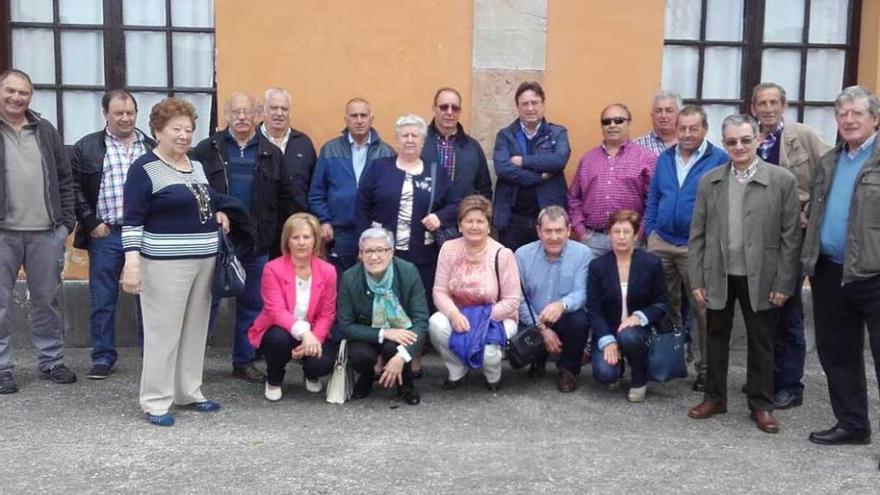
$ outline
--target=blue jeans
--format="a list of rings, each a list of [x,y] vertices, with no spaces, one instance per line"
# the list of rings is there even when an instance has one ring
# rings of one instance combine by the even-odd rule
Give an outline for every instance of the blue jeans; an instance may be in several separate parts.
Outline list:
[[[115,335],[115,319],[120,277],[124,262],[124,254],[121,242],[121,227],[111,227],[108,235],[101,239],[89,239],[89,286],[91,306],[90,321],[90,332],[92,348],[91,357],[93,364],[104,364],[112,367],[117,359]],[[139,300],[135,300],[135,318],[139,339],[142,349],[143,329],[139,311]]]
[[[624,371],[623,359],[625,358],[631,368],[631,387],[641,387],[647,383],[647,369],[648,349],[647,344],[648,328],[639,326],[626,328],[617,333],[616,338],[622,358],[614,365],[607,363],[601,351],[597,349],[593,352],[592,366],[594,379],[603,384],[611,383],[622,376]]]
[[[799,278],[793,295],[785,302],[780,311],[775,333],[774,352],[774,380],[776,392],[787,390],[797,394],[802,394],[804,387],[802,380],[804,372],[806,349],[803,309],[801,293],[803,280]]]
[[[263,303],[261,296],[261,280],[264,267],[268,261],[268,255],[254,255],[250,253],[241,253],[237,255],[244,268],[246,273],[245,291],[243,295],[236,297],[236,313],[235,320],[233,352],[232,358],[234,367],[248,366],[255,360],[255,350],[247,338],[247,332],[262,309]],[[209,325],[209,336],[213,333],[217,310],[221,299],[213,296],[211,307],[211,313]]]

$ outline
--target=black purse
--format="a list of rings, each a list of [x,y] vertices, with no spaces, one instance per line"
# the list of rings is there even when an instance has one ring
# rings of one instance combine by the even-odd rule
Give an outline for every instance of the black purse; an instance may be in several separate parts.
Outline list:
[[[446,241],[458,238],[462,236],[456,224],[446,227],[441,227],[436,231],[432,233],[434,240],[438,247],[442,246]],[[428,214],[432,213],[434,203],[436,186],[436,173],[437,163],[433,162],[431,165],[431,187],[430,200]]]
[[[246,273],[243,266],[236,256],[235,249],[222,227],[218,225],[218,235],[219,243],[216,261],[212,292],[215,297],[236,297],[244,294],[246,279]]]
[[[535,362],[543,355],[545,346],[544,341],[537,324],[533,324],[516,334],[507,341],[507,358],[512,368],[519,369]],[[537,322],[533,312],[524,287],[521,289],[533,322]],[[496,274],[498,273],[498,255],[496,252],[496,258],[495,262]]]

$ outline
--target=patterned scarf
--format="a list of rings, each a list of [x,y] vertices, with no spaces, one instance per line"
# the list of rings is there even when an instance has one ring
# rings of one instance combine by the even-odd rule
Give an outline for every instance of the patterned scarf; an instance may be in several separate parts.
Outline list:
[[[372,327],[384,329],[387,328],[399,328],[408,329],[412,327],[412,323],[399,302],[393,290],[393,261],[379,281],[375,281],[369,273],[365,273],[367,284],[370,291],[374,293],[372,312]]]

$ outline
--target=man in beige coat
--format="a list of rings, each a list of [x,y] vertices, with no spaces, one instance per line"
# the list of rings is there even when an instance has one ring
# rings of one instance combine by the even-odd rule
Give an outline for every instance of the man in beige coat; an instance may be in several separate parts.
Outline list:
[[[746,326],[748,347],[747,396],[752,419],[763,432],[776,433],[780,427],[772,414],[774,407],[773,365],[774,359],[774,331],[778,310],[792,294],[797,276],[800,235],[797,183],[793,174],[784,168],[771,165],[756,156],[760,140],[757,122],[745,115],[731,115],[724,119],[722,130],[724,146],[731,159],[730,166],[720,166],[701,178],[694,209],[689,240],[689,275],[696,301],[707,306],[708,350],[707,384],[703,401],[687,413],[693,419],[703,419],[726,412],[727,377],[730,339],[735,301],[739,301]]]

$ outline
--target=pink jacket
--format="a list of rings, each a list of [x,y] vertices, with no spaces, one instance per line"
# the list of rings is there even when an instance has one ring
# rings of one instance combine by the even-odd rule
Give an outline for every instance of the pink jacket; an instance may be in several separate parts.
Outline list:
[[[261,289],[263,308],[248,331],[249,342],[255,347],[259,349],[264,333],[274,325],[289,331],[295,322],[294,311],[296,300],[296,272],[292,260],[286,256],[282,256],[267,263],[262,274]],[[311,272],[312,282],[306,319],[310,323],[312,332],[322,344],[326,339],[334,322],[337,293],[337,274],[333,265],[314,256],[311,262]]]

